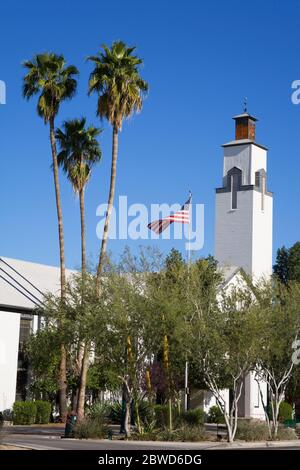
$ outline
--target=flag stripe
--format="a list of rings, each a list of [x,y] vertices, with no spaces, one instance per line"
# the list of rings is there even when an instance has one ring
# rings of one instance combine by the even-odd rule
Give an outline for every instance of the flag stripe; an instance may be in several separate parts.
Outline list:
[[[152,230],[156,233],[159,234],[163,231],[171,224],[175,222],[178,223],[190,223],[190,214],[191,194],[189,198],[180,210],[162,219],[157,220],[149,223],[147,227],[151,230]]]

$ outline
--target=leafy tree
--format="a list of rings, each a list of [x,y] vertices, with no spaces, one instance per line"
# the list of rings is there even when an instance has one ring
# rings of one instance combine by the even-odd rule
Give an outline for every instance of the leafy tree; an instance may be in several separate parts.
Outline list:
[[[274,284],[263,298],[263,303],[259,297],[258,311],[258,315],[260,327],[260,345],[255,366],[256,373],[256,377],[259,388],[263,380],[268,384],[268,399],[271,409],[271,421],[269,418],[267,405],[264,401],[263,393],[261,397],[264,406],[266,418],[269,428],[270,437],[276,439],[278,431],[278,421],[280,405],[284,400],[288,385],[293,377],[297,372],[296,364],[293,357],[294,348],[299,335],[300,327],[300,316],[299,312],[300,294],[300,285],[296,283],[291,283],[288,288],[282,288],[282,285]]]
[[[288,261],[289,278],[290,280],[300,282],[300,242],[297,242],[290,248],[289,253],[289,263]]]
[[[61,294],[62,301],[64,301],[66,285],[63,222],[60,191],[55,133],[55,118],[58,114],[61,103],[73,97],[76,91],[77,83],[75,77],[78,73],[77,69],[72,65],[67,66],[65,59],[62,55],[57,55],[52,53],[36,54],[31,61],[25,61],[23,64],[27,71],[23,81],[23,95],[27,100],[38,94],[38,98],[37,111],[39,116],[43,118],[44,122],[50,126],[50,139],[52,155],[52,164],[54,180],[57,214],[59,238],[60,260]],[[66,367],[66,352],[64,344],[61,344],[61,356],[59,380],[60,406],[60,413],[63,420],[66,420],[67,410],[67,400],[66,396],[67,390]]]
[[[283,284],[287,285],[291,281],[295,281],[300,282],[300,242],[296,242],[292,247],[288,249],[284,246],[277,251],[276,262],[274,266],[274,274]]]
[[[103,50],[95,56],[91,56],[87,59],[94,63],[94,69],[91,73],[89,81],[89,94],[96,93],[98,97],[97,115],[101,118],[105,118],[112,125],[113,131],[111,173],[110,186],[107,211],[97,271],[97,281],[99,286],[103,267],[106,250],[110,220],[114,199],[118,150],[118,134],[122,127],[122,123],[124,119],[129,117],[135,112],[139,112],[142,108],[143,96],[146,92],[148,88],[147,84],[141,77],[137,68],[144,62],[139,57],[133,54],[135,47],[127,47],[121,40],[113,43],[111,47],[104,45]]]
[[[57,391],[57,382],[59,366],[59,346],[60,342],[59,340],[58,331],[53,331],[46,328],[38,331],[38,332],[31,336],[26,346],[26,351],[28,355],[30,362],[32,374],[32,378],[30,388],[35,397],[45,399],[53,402],[55,399]]]
[[[257,325],[255,311],[252,307],[252,294],[248,289],[234,288],[224,294],[219,291],[220,283],[220,275],[211,261],[207,260],[202,261],[190,266],[190,279],[186,297],[186,309],[188,316],[187,327],[183,339],[189,353],[190,360],[194,365],[194,370],[198,370],[199,378],[203,377],[207,387],[213,393],[217,404],[224,417],[227,429],[229,442],[233,441],[237,430],[238,412],[238,402],[241,396],[244,380],[244,376],[248,373],[255,362]],[[227,408],[223,389],[231,389],[232,399]]]

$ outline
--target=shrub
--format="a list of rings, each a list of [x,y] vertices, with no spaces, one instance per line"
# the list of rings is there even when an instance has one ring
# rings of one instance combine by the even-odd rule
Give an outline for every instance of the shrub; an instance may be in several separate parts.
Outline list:
[[[172,431],[165,429],[157,434],[157,439],[155,440],[166,441],[189,442],[195,442],[202,441],[206,439],[206,435],[203,427],[185,425],[177,429]]]
[[[138,403],[138,410],[140,419],[143,424],[145,424],[150,423],[153,418],[153,408],[149,402],[144,400]],[[136,409],[134,406],[134,420],[136,421],[137,416],[136,415]]]
[[[225,422],[224,416],[223,415],[218,406],[213,406],[209,409],[208,416],[208,420],[207,418],[208,423],[220,424],[224,424]]]
[[[263,441],[268,440],[269,436],[268,427],[265,422],[257,422],[239,421],[237,430],[236,435],[236,439],[248,441]]]
[[[200,408],[196,408],[198,409],[192,409],[182,413],[180,417],[181,422],[185,423],[192,426],[199,426],[204,424],[206,416],[205,412]]]
[[[295,430],[291,428],[288,427],[286,428],[282,426],[279,426],[277,435],[277,439],[280,440],[294,440],[298,439],[298,437]]]
[[[205,440],[207,437],[205,433],[204,428],[203,426],[195,426],[189,425],[191,426],[183,426],[182,428],[178,429],[176,433],[179,441],[186,442],[196,442]]]
[[[108,416],[110,421],[114,424],[120,424],[122,416],[122,405],[118,402],[114,402],[114,403],[109,405],[108,408]]]
[[[288,402],[282,401],[279,407],[279,419],[282,423],[283,422],[286,420],[292,420],[293,414],[293,409],[291,405]]]
[[[104,420],[109,416],[110,411],[110,407],[107,403],[95,402],[89,409],[87,413],[88,417],[92,419],[96,419],[96,418]]]
[[[162,428],[164,428],[168,426],[169,416],[169,406],[167,405],[154,405],[154,416],[157,427]],[[176,424],[180,419],[177,408],[172,408],[172,416],[173,424]]]
[[[79,439],[98,438],[103,438],[107,437],[108,429],[105,423],[100,419],[96,419],[86,418],[74,426],[74,437]]]
[[[0,412],[0,427],[3,426],[4,418],[3,419],[3,414],[4,413]]]
[[[50,422],[51,408],[51,403],[50,403],[46,401],[38,400],[34,402],[36,406],[36,416],[35,423],[40,424],[47,424]]]
[[[36,420],[37,407],[36,406],[35,402],[25,401],[16,401],[13,406],[13,422],[14,424],[23,425],[27,425],[34,424]]]

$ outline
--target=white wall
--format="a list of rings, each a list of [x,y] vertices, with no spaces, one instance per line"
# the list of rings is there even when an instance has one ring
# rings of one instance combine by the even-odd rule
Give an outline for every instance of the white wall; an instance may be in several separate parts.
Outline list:
[[[252,272],[254,279],[258,279],[262,277],[268,278],[272,273],[272,266],[273,226],[273,197],[267,194],[264,195],[264,210],[262,210],[262,194],[257,191],[253,191],[253,220],[252,261]]]
[[[236,145],[225,147],[224,148],[223,177],[227,175],[228,171],[234,167],[238,167],[242,170],[243,174],[242,185],[255,185],[255,172],[261,169],[265,169],[267,172],[267,151],[264,149],[254,144],[246,144],[244,145]]]
[[[221,193],[217,193],[216,198],[215,242],[215,257],[221,265],[231,265],[244,268],[246,272],[251,273],[252,263],[252,207],[253,191],[239,191],[237,194],[237,209],[231,210],[231,192]]]
[[[256,381],[254,372],[251,372],[246,376],[244,385],[245,387],[245,417],[252,417],[250,418],[265,420],[265,415],[263,405],[260,394],[258,385]],[[266,405],[267,402],[267,385],[265,381],[260,381],[260,386],[263,397],[263,400]]]
[[[20,316],[19,314],[4,312],[0,312],[0,411],[3,411],[4,409],[11,408],[15,400],[17,371],[19,337],[20,321]]]

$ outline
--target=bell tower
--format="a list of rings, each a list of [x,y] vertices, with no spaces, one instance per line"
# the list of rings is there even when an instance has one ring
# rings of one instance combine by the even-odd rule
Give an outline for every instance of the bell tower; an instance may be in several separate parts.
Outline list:
[[[223,185],[216,189],[215,255],[215,257],[221,266],[235,266],[243,268],[246,272],[257,279],[263,277],[269,277],[272,272],[272,229],[273,207],[273,195],[267,189],[267,148],[256,142],[256,126],[257,118],[245,111],[244,113],[233,117],[235,124],[235,139],[223,145],[224,152],[223,163]]]

